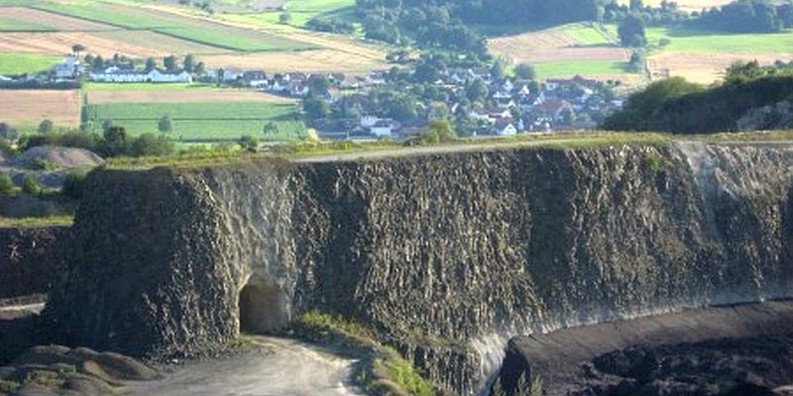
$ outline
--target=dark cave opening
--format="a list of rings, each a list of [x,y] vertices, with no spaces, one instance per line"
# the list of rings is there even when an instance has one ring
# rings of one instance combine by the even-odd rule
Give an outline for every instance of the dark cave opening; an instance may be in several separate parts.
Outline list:
[[[258,282],[252,279],[240,292],[239,297],[239,310],[240,328],[242,332],[256,334],[263,334],[270,333],[283,328],[288,324],[288,315],[286,307],[286,299],[282,290],[277,286],[264,284],[263,282]]]

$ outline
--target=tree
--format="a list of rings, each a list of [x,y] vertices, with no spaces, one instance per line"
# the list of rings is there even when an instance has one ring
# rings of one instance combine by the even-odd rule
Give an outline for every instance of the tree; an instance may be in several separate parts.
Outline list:
[[[283,11],[279,16],[279,23],[282,24],[288,24],[292,21],[292,17],[290,12],[288,11]]]
[[[515,73],[518,78],[525,80],[536,80],[536,71],[533,65],[523,63],[515,66]]]
[[[167,72],[175,72],[177,69],[177,61],[175,55],[171,55],[166,57],[163,59],[163,64]]]
[[[9,174],[7,173],[2,173],[0,176],[0,195],[10,195],[13,191],[15,186]]]
[[[106,65],[104,59],[99,55],[98,55],[93,59],[92,64],[92,68],[97,70],[104,69]]]
[[[575,118],[575,114],[572,108],[567,107],[563,109],[560,115],[562,123],[565,125],[570,125],[574,122]]]
[[[150,133],[146,133],[139,136],[132,141],[127,151],[123,153],[136,157],[149,156],[163,156],[173,154],[174,146],[172,141],[166,137],[161,135],[158,136]]]
[[[482,79],[478,78],[473,80],[468,83],[465,89],[465,94],[469,101],[474,102],[486,101],[489,91],[486,83]]]
[[[202,75],[206,72],[205,68],[205,64],[203,62],[199,62],[195,65],[194,72],[195,73],[201,75]]]
[[[736,84],[768,74],[768,70],[760,66],[759,62],[756,60],[748,62],[740,61],[733,62],[726,70],[725,75],[725,84]]]
[[[61,192],[64,196],[76,199],[80,199],[83,194],[83,186],[86,175],[84,172],[78,171],[72,171],[66,174]]]
[[[16,130],[7,123],[3,122],[0,122],[0,138],[6,139],[9,140],[13,140],[17,138],[18,134]]]
[[[493,79],[496,80],[502,80],[505,76],[505,68],[503,60],[497,59],[493,64],[490,69],[490,73]]]
[[[263,132],[264,135],[274,135],[278,132],[278,128],[276,124],[271,121],[264,125],[262,133]]]
[[[102,146],[102,153],[107,157],[111,157],[121,155],[126,153],[128,148],[127,135],[125,129],[121,126],[111,126],[104,132],[103,136],[104,140]]]
[[[43,187],[37,179],[33,175],[28,174],[23,178],[22,187],[22,191],[27,194],[34,195],[40,195],[43,191]]]
[[[321,75],[313,75],[308,79],[308,84],[310,92],[318,95],[322,95],[328,92],[331,85],[329,81],[325,76]]]
[[[438,120],[431,122],[429,128],[424,132],[423,139],[428,143],[435,144],[450,141],[457,139],[457,136],[450,123],[445,120]]]
[[[633,15],[628,15],[618,27],[618,33],[622,47],[642,47],[646,45],[646,28],[643,20]]]
[[[85,51],[85,46],[81,44],[76,44],[71,47],[72,51],[75,56],[78,57],[81,52]]]
[[[156,61],[152,58],[151,57],[147,59],[145,65],[145,72],[147,72],[147,73],[153,70],[157,67],[157,65]]]
[[[325,118],[329,114],[330,110],[329,105],[322,99],[315,95],[309,95],[303,102],[303,106],[304,110],[308,115],[312,119],[318,119]]]
[[[630,10],[635,12],[642,11],[644,8],[643,0],[630,0],[629,4],[629,8]]]
[[[172,132],[173,128],[171,116],[165,115],[159,120],[158,125],[158,130],[163,133],[167,133]]]
[[[195,58],[193,54],[190,54],[186,55],[183,61],[183,68],[186,72],[191,73],[195,72],[196,64]]]
[[[48,119],[44,119],[39,125],[37,129],[38,133],[44,134],[48,134],[53,132],[54,127],[54,123],[50,120]]]
[[[244,135],[239,139],[238,143],[243,150],[250,152],[256,152],[259,143],[257,139],[249,135]]]

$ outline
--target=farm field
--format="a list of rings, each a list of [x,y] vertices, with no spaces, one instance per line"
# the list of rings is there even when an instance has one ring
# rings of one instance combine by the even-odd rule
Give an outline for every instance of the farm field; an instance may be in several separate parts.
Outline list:
[[[218,14],[212,17],[197,13],[196,8],[175,6],[172,0],[161,4],[142,2],[136,7],[133,3],[88,1],[78,2],[63,2],[59,0],[0,0],[0,52],[64,56],[69,53],[73,45],[82,43],[87,49],[87,53],[110,57],[117,53],[132,58],[160,58],[173,54],[181,57],[189,53],[195,55],[209,67],[260,69],[270,72],[337,72],[360,73],[386,68],[384,60],[386,51],[383,47],[364,43],[348,37],[308,31],[277,23],[278,12],[259,14]],[[300,14],[308,18],[328,12],[334,13],[352,4],[354,0],[293,0],[288,3],[294,10],[294,15]],[[240,2],[245,7],[258,7],[265,2]],[[273,23],[262,21],[273,13],[276,19]]]
[[[669,44],[651,52],[648,62],[652,74],[663,76],[668,75],[685,77],[690,80],[702,83],[710,83],[722,76],[724,70],[732,63],[736,61],[756,60],[763,64],[771,64],[777,60],[789,61],[793,54],[793,31],[775,34],[708,34],[698,31],[676,28],[648,28],[647,33],[648,41],[652,44],[656,44],[663,39],[670,40]]]
[[[208,102],[212,103],[239,102],[252,103],[256,102],[287,105],[296,105],[296,101],[267,93],[245,90],[217,89],[185,89],[183,90],[157,91],[151,90],[131,91],[97,90],[86,92],[88,103],[98,105],[116,103],[201,103]]]
[[[125,127],[128,133],[133,136],[145,133],[160,133],[157,128],[159,119],[166,115],[172,118],[173,131],[168,134],[172,138],[183,141],[229,141],[238,139],[242,135],[251,135],[262,140],[284,140],[304,138],[308,132],[303,122],[298,120],[297,107],[293,104],[278,104],[259,102],[219,102],[171,103],[118,103],[92,104],[87,107],[90,121],[89,127],[92,132],[101,133],[103,120],[112,120],[114,124]],[[277,131],[268,134],[263,133],[264,126],[271,122],[276,126]]]
[[[51,56],[32,54],[4,53],[0,51],[0,75],[14,75],[28,73],[33,73],[50,69],[60,60],[60,58]],[[2,48],[2,43],[0,43],[0,48]]]
[[[539,78],[571,77],[577,75],[604,80],[618,79],[626,81],[635,81],[639,76],[626,73],[625,67],[631,55],[630,51],[615,45],[615,39],[611,31],[599,25],[582,23],[576,23],[512,36],[495,38],[488,41],[490,51],[514,64],[527,63],[535,65]]]
[[[680,10],[689,12],[700,11],[703,9],[709,9],[713,7],[718,7],[732,2],[734,0],[681,0],[676,2]],[[645,0],[643,4],[655,7],[659,7],[662,1],[663,0]],[[617,0],[621,4],[628,5],[631,0]]]
[[[79,126],[80,103],[80,93],[76,90],[0,90],[0,122],[6,122],[23,133],[34,130],[42,120],[47,119],[53,121],[56,127],[75,128]]]
[[[256,31],[241,29],[206,20],[186,17],[179,15],[142,7],[135,7],[118,4],[113,4],[92,2],[84,4],[49,4],[41,7],[51,12],[130,29],[142,29],[182,39],[225,49],[244,52],[259,51],[288,50],[306,49],[310,48],[302,43],[283,37],[271,35]]]

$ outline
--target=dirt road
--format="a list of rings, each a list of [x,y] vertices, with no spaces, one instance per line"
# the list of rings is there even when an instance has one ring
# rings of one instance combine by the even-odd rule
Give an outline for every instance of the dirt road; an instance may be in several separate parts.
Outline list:
[[[354,360],[339,357],[298,341],[267,337],[256,337],[254,341],[262,346],[261,350],[242,355],[186,364],[175,368],[163,380],[132,385],[129,389],[129,395],[139,395],[187,396],[192,395],[278,396],[285,395],[362,395],[350,382]]]

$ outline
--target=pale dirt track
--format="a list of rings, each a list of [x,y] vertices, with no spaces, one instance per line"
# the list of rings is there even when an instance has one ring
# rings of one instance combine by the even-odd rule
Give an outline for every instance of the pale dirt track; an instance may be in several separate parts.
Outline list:
[[[190,91],[96,91],[88,93],[88,103],[93,104],[130,103],[189,103],[212,102],[257,102],[277,104],[295,104],[295,100],[281,97],[266,93],[246,90]]]
[[[130,395],[201,396],[233,395],[238,396],[327,395],[357,395],[361,394],[350,382],[354,360],[346,359],[321,350],[315,347],[293,340],[257,336],[254,341],[262,346],[263,350],[236,356],[185,364],[174,368],[172,373],[166,373],[163,380],[145,383],[131,384],[128,389]]]

